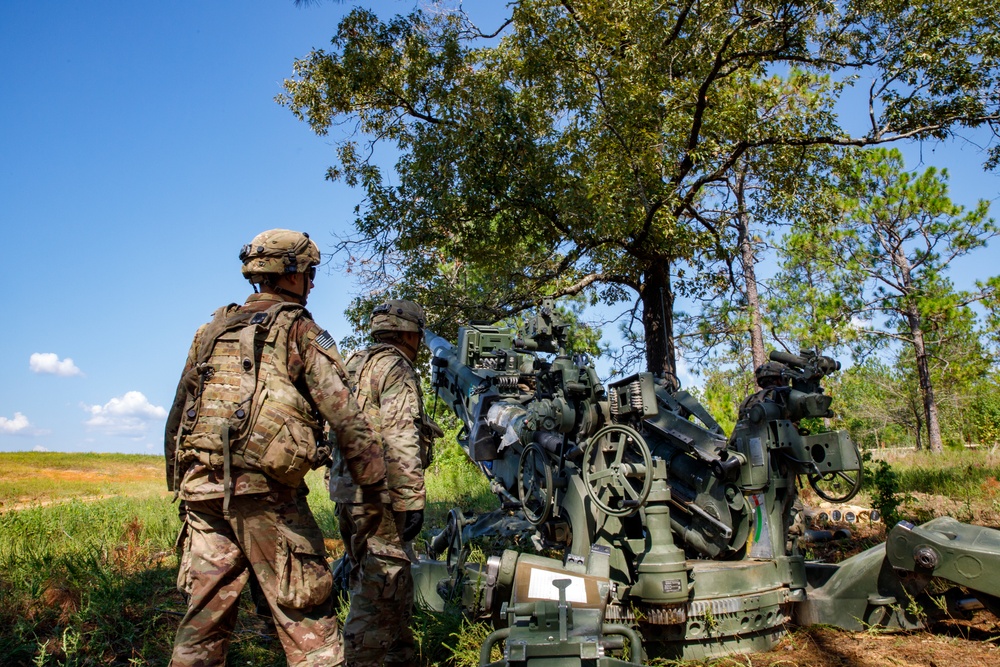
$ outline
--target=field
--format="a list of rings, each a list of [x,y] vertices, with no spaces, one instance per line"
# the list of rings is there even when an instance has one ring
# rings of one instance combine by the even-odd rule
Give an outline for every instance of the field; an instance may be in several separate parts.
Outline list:
[[[19,453],[0,455],[0,663],[13,666],[167,665],[176,624],[185,607],[174,587],[176,560],[174,542],[179,523],[169,494],[164,490],[161,458],[144,456]],[[983,611],[971,621],[949,621],[935,625],[930,632],[900,634],[848,633],[824,627],[794,629],[772,652],[727,658],[704,664],[785,667],[816,665],[824,667],[896,665],[1000,664],[1000,624]],[[948,452],[940,457],[912,454],[886,454],[900,478],[901,515],[919,522],[944,513],[966,521],[1000,528],[1000,456],[982,452]],[[493,499],[478,474],[454,452],[444,449],[428,481],[430,503],[427,535],[441,526],[449,507],[489,509]],[[423,645],[423,665],[475,665],[484,627],[464,625],[459,617],[419,615],[415,627]],[[280,647],[269,639],[246,594],[228,664],[278,666],[285,663]],[[333,552],[340,550],[332,505],[323,492],[321,476],[310,476],[310,502]],[[884,528],[855,525],[853,538],[833,544],[824,557],[842,557],[881,540]],[[873,488],[868,485],[857,503],[869,503]],[[678,664],[654,659],[651,664]]]

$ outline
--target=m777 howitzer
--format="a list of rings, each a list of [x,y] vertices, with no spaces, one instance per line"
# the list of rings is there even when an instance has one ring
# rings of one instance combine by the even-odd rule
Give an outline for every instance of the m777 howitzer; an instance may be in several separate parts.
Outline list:
[[[431,609],[441,609],[445,598],[460,598],[471,615],[492,619],[498,628],[484,645],[480,664],[513,666],[638,664],[644,648],[655,644],[658,656],[691,659],[772,648],[790,623],[826,623],[854,630],[865,627],[914,628],[920,624],[909,602],[919,596],[932,577],[945,578],[970,592],[954,599],[959,607],[980,604],[1000,612],[1000,579],[986,574],[1000,567],[1000,532],[941,517],[918,528],[903,522],[893,528],[886,543],[838,564],[806,563],[794,533],[799,477],[804,479],[825,499],[843,502],[853,497],[861,486],[862,460],[845,431],[809,434],[797,424],[803,418],[830,416],[831,398],[823,393],[821,378],[839,369],[837,361],[814,354],[771,353],[787,381],[775,391],[763,392],[748,401],[730,438],[692,395],[665,385],[644,372],[603,387],[587,358],[564,354],[567,329],[548,300],[522,336],[503,328],[475,325],[460,327],[457,346],[428,331],[424,340],[432,352],[432,386],[463,422],[459,444],[484,473],[504,506],[521,514],[536,528],[536,542],[563,557],[551,558],[507,550],[482,565],[465,564],[462,548],[471,518],[459,509],[451,511],[448,528],[432,541],[432,557],[447,552],[446,562],[423,558],[413,571],[422,600]],[[503,645],[503,660],[490,663],[490,649]],[[632,663],[612,656],[627,643]]]

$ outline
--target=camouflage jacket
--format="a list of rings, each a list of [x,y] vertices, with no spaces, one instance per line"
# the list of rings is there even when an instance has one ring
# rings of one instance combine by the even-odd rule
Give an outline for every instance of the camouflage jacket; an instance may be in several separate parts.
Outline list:
[[[280,366],[287,369],[290,383],[327,423],[336,437],[347,471],[360,485],[377,484],[385,477],[385,470],[379,438],[368,423],[348,388],[346,370],[330,335],[318,327],[308,312],[303,309],[289,326],[285,345],[272,352],[282,357]],[[195,376],[199,353],[208,325],[201,326],[194,337],[167,422],[165,436],[165,451],[168,488],[179,492],[184,500],[200,500],[224,497],[222,466],[198,460],[184,460],[179,463],[176,448],[185,406],[191,393],[197,390],[191,380]],[[259,471],[237,467],[232,470],[232,495],[268,492],[278,482]],[[279,295],[253,294],[239,310],[252,313],[263,312],[283,301]]]
[[[352,355],[346,364],[349,376],[355,383],[354,392],[358,403],[381,436],[383,441],[387,488],[392,511],[399,512],[423,509],[425,504],[424,467],[429,463],[432,444],[422,406],[422,394],[416,372],[411,362],[392,345],[380,344]],[[360,502],[360,491],[346,472],[343,459],[334,453],[331,469],[330,490],[332,498],[338,502]]]

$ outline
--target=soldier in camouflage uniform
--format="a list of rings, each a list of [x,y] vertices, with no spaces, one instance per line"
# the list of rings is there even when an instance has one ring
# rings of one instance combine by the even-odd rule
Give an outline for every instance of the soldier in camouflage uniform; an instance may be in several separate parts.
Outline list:
[[[343,460],[334,455],[330,481],[331,496],[337,503],[338,517],[352,570],[350,611],[344,626],[345,654],[348,666],[416,665],[414,636],[409,626],[412,617],[413,593],[411,562],[416,559],[410,543],[422,527],[425,502],[424,470],[430,461],[432,441],[441,431],[424,415],[419,381],[414,366],[424,326],[424,312],[418,305],[407,301],[391,300],[374,308],[370,329],[377,344],[350,357],[347,366],[359,404],[383,438],[388,498],[379,531],[366,541],[358,540],[358,520],[362,513],[359,490],[346,471]]]
[[[738,412],[739,419],[744,419],[748,417],[751,409],[755,406],[767,402],[776,403],[784,408],[789,388],[789,378],[783,373],[788,369],[785,365],[778,362],[767,362],[755,368],[755,380],[760,389],[755,393],[745,398],[739,407]]]
[[[325,558],[324,539],[306,501],[305,473],[329,461],[329,449],[317,440],[324,420],[336,435],[340,457],[359,488],[363,509],[357,528],[361,535],[373,534],[381,517],[385,472],[381,444],[348,389],[346,371],[330,335],[318,327],[304,308],[321,255],[306,234],[280,229],[260,234],[240,252],[244,273],[256,291],[240,306],[233,304],[217,310],[211,322],[197,329],[167,422],[165,445],[168,485],[187,506],[179,542],[182,554],[177,586],[189,597],[189,607],[178,628],[171,663],[173,667],[224,666],[241,592],[252,569],[269,604],[289,665],[338,665],[343,663],[343,648],[331,595],[332,576]]]

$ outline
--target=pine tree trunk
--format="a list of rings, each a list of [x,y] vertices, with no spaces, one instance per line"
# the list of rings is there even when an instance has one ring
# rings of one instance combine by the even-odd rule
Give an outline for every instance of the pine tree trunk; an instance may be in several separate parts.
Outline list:
[[[745,285],[749,323],[753,369],[766,362],[761,324],[760,303],[755,272],[755,253],[749,237],[748,222],[748,215],[741,210],[740,217],[740,243],[741,260]]]
[[[755,271],[756,258],[749,227],[750,219],[745,203],[745,193],[746,171],[739,169],[733,189],[737,205],[737,216],[736,220],[738,240],[749,322],[749,329],[751,345],[752,365],[754,369],[766,362],[761,324],[760,302]]]
[[[936,401],[930,375],[929,366],[923,334],[919,327],[919,314],[911,311],[908,315],[916,358],[916,363],[923,406],[924,418],[927,426],[928,438],[928,447],[931,452],[939,453],[943,451],[943,441],[941,435]]]
[[[929,370],[929,366],[920,313],[912,297],[915,291],[910,262],[904,254],[897,249],[892,258],[893,263],[899,268],[903,284],[904,304],[903,310],[910,330],[912,344],[914,348],[916,365],[923,407],[924,418],[926,422],[928,435],[928,449],[932,452],[939,453],[943,451],[943,444],[938,417],[938,412]]]

